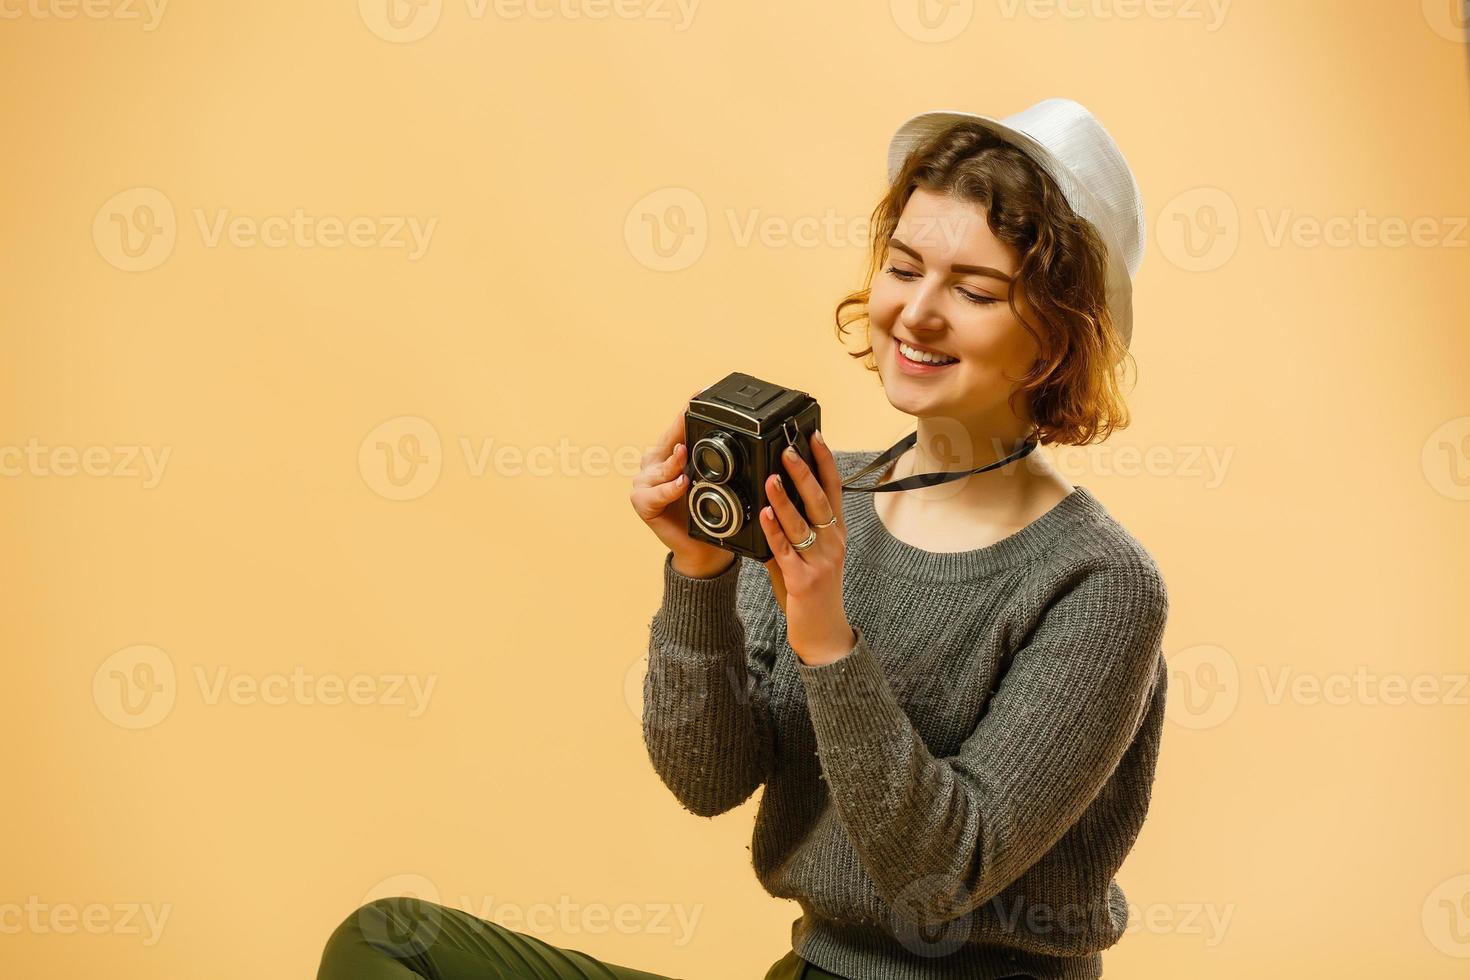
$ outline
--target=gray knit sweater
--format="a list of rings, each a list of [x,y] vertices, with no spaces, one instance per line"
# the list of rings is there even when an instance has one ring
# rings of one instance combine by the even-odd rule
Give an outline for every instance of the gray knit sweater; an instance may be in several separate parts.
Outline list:
[[[707,818],[733,809],[764,784],[751,844],[754,871],[768,894],[800,903],[791,943],[801,958],[851,980],[989,980],[1021,973],[1057,980],[1101,977],[1101,951],[1118,941],[1129,918],[1123,893],[1113,878],[1144,823],[1160,744],[1167,680],[1161,641],[1169,608],[1166,588],[1153,558],[1083,486],[1079,486],[1038,520],[991,546],[953,554],[924,551],[895,538],[877,518],[871,493],[843,494],[848,535],[843,597],[857,645],[838,661],[814,667],[800,663],[786,641],[786,623],[761,563],[742,557],[719,576],[700,579],[678,574],[666,553],[662,604],[652,620],[642,722],[653,768],[685,808]],[[879,453],[835,452],[844,479]]]

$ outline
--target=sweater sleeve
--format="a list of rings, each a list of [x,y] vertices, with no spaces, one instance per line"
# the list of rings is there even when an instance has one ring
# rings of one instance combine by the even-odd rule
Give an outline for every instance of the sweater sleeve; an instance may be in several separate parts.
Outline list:
[[[775,749],[774,723],[769,708],[769,684],[775,656],[779,609],[766,583],[756,581],[767,574],[761,564],[739,557],[722,574],[708,578],[691,578],[672,569],[672,552],[665,556],[663,600],[651,623],[643,709],[644,741],[655,771],[684,807],[696,815],[714,817],[743,803],[769,777]]]
[[[994,897],[1045,854],[1078,819],[1114,771],[1142,723],[1157,675],[1168,605],[1167,591],[1151,559],[1131,559],[1070,570],[1008,666],[979,723],[952,757],[932,756],[904,711],[860,628],[855,647],[841,659],[816,666],[798,664],[818,745],[818,754],[834,805],[865,868],[890,906],[931,926],[967,914]]]

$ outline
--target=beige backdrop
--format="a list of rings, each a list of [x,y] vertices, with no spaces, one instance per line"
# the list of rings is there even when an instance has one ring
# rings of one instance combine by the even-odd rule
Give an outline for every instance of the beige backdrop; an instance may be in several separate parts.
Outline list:
[[[311,977],[330,929],[369,897],[418,893],[619,963],[691,978],[756,978],[787,949],[797,906],[764,895],[748,863],[755,800],[712,822],[685,813],[652,772],[640,737],[638,699],[664,551],[628,507],[632,467],[690,391],[736,368],[812,392],[836,448],[879,449],[909,430],[831,333],[833,303],[858,282],[888,136],[905,116],[933,107],[1007,114],[1054,94],[1080,99],[1100,116],[1136,167],[1151,225],[1137,292],[1135,424],[1102,446],[1052,453],[1156,554],[1172,592],[1170,717],[1149,823],[1119,878],[1134,909],[1129,933],[1104,959],[1115,978],[1460,977],[1470,965],[1470,732],[1465,553],[1470,542],[1469,89],[1460,1],[1107,0],[762,4],[651,0],[216,2],[0,0],[5,144],[0,448],[8,803],[0,812],[0,958],[11,977]]]

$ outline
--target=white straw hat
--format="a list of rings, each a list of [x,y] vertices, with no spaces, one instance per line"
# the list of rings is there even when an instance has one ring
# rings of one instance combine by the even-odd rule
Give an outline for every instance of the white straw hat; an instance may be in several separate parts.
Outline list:
[[[1025,152],[1052,176],[1075,212],[1097,228],[1108,250],[1107,303],[1126,347],[1132,340],[1132,279],[1140,266],[1146,238],[1146,224],[1139,187],[1117,144],[1087,108],[1070,99],[1049,98],[1002,120],[957,110],[935,110],[917,114],[903,123],[892,137],[888,151],[888,180],[894,181],[910,152],[957,121],[978,121]]]

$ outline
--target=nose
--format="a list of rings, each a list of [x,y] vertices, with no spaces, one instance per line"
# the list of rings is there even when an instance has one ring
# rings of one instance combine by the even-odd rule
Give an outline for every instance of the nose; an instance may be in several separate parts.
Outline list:
[[[899,323],[912,332],[931,332],[942,329],[946,326],[946,322],[940,310],[938,299],[938,291],[942,286],[927,277],[911,284],[911,292],[899,315]]]

